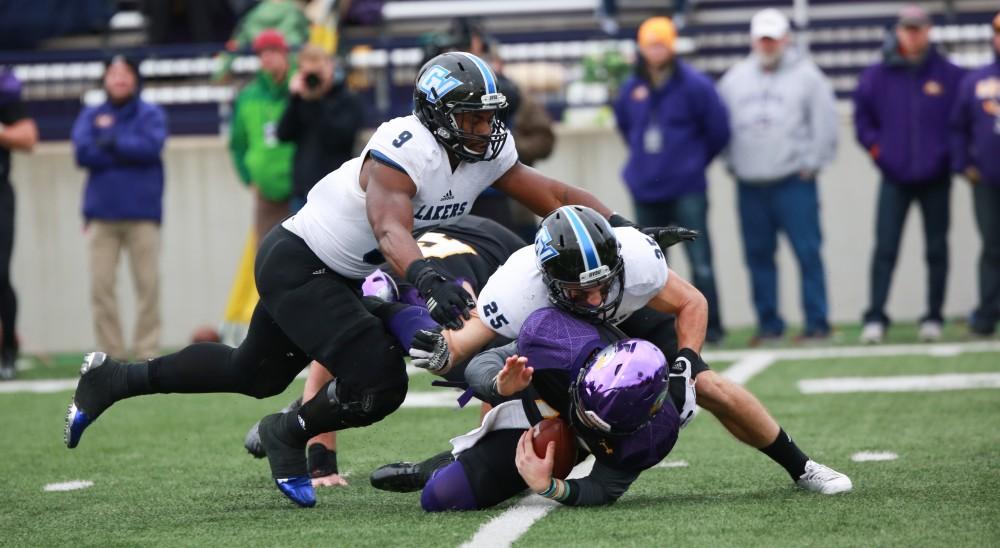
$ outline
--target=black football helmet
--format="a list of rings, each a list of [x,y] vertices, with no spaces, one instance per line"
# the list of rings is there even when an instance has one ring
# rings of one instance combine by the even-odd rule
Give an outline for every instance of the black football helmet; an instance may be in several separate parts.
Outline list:
[[[504,121],[507,104],[506,98],[499,90],[496,77],[491,68],[480,57],[464,52],[448,52],[432,57],[420,70],[416,80],[414,94],[414,113],[424,126],[428,128],[437,140],[461,159],[470,162],[493,160],[498,156],[507,139],[508,131]],[[464,131],[460,127],[455,118],[454,114],[472,111],[490,111],[494,113],[490,135],[486,136]],[[469,146],[485,142],[485,148],[480,152]]]
[[[606,322],[615,315],[624,294],[624,262],[620,253],[620,245],[612,228],[606,219],[591,208],[576,205],[560,207],[543,219],[535,240],[536,263],[548,288],[550,301],[561,308],[595,323]],[[586,292],[595,288],[600,288],[602,301],[596,306],[587,303]]]

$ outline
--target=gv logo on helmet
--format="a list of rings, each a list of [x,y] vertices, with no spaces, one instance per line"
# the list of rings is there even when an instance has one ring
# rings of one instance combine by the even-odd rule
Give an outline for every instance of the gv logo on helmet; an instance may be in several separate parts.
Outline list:
[[[537,233],[535,241],[535,251],[539,266],[559,255],[559,253],[551,244],[552,238],[547,228],[543,226]]]
[[[460,80],[450,76],[451,72],[441,65],[434,65],[428,69],[420,80],[417,85],[418,89],[424,93],[430,101],[435,101],[442,97],[463,83]]]

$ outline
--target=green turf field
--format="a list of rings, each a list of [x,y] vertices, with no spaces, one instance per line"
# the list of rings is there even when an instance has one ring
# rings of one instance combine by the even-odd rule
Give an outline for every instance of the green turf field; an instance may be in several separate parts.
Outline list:
[[[812,457],[852,476],[855,492],[830,498],[797,491],[782,470],[757,452],[736,444],[709,413],[701,413],[683,433],[670,461],[687,461],[688,467],[649,469],[614,507],[591,509],[558,508],[537,522],[515,543],[519,546],[1000,546],[1000,390],[802,395],[796,381],[821,377],[920,375],[943,373],[1000,373],[1000,352],[937,356],[903,356],[872,359],[838,358],[776,362],[747,383]],[[63,417],[71,392],[0,394],[1,428],[0,546],[123,546],[152,545],[189,546],[457,546],[472,538],[481,525],[504,512],[510,505],[487,511],[428,516],[419,509],[419,494],[397,495],[371,489],[366,474],[385,461],[421,458],[444,449],[447,438],[472,428],[478,417],[475,409],[403,409],[373,427],[341,434],[340,461],[351,487],[320,489],[316,509],[296,509],[271,486],[266,463],[248,457],[241,444],[248,425],[291,400],[302,384],[298,381],[283,395],[263,402],[237,396],[152,396],[118,403],[90,428],[77,449],[67,451],[62,442]],[[860,451],[893,451],[899,460],[880,462],[852,462],[851,455]],[[92,480],[90,489],[45,493],[44,485],[72,480]],[[411,390],[430,390],[427,374],[415,378]]]

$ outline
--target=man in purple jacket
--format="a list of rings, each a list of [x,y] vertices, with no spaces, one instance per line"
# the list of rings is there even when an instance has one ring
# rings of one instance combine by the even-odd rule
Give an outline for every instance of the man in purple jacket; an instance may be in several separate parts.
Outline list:
[[[855,127],[858,140],[877,164],[882,176],[876,216],[876,241],[870,273],[870,305],[864,314],[861,341],[869,343],[882,342],[889,319],[884,310],[897,257],[902,230],[911,202],[917,201],[922,211],[928,269],[928,296],[927,311],[921,319],[920,336],[924,341],[940,338],[943,320],[942,311],[948,267],[947,231],[949,226],[950,174],[948,133],[949,117],[957,96],[959,83],[964,72],[930,46],[931,19],[923,9],[910,5],[901,9],[898,22],[884,49],[884,61],[867,68],[862,74],[855,95]]]
[[[646,226],[683,226],[699,231],[699,238],[684,245],[692,268],[692,280],[708,301],[709,315],[706,342],[720,342],[724,335],[720,314],[707,221],[706,168],[728,143],[730,134],[727,112],[710,78],[675,57],[674,46],[676,32],[670,18],[653,16],[640,26],[637,39],[640,53],[634,75],[624,84],[614,105],[618,128],[629,149],[629,156],[622,175],[631,193],[639,224]]]
[[[962,173],[973,186],[975,214],[983,245],[979,261],[979,304],[970,321],[970,329],[974,335],[989,336],[995,332],[1000,315],[1000,12],[993,20],[995,57],[994,62],[971,73],[961,83],[958,100],[952,118],[952,133],[951,166],[956,173]]]
[[[136,287],[138,311],[133,350],[138,359],[157,356],[160,330],[159,271],[160,229],[164,178],[161,153],[167,134],[165,114],[160,107],[145,102],[139,98],[139,75],[135,64],[122,56],[115,56],[107,66],[103,81],[108,100],[98,106],[85,108],[77,118],[72,133],[77,164],[89,171],[82,204],[89,247],[91,275],[91,293],[97,344],[114,357],[127,358],[119,317],[115,288],[115,277],[119,256],[123,246],[128,252]]]

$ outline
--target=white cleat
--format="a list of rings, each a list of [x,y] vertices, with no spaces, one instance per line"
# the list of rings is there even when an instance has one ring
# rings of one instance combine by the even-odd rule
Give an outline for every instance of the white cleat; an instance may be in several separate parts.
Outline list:
[[[849,477],[822,464],[810,460],[806,462],[805,471],[796,482],[797,486],[805,490],[826,495],[830,495],[852,491],[853,485]]]
[[[885,328],[883,324],[878,322],[868,322],[864,324],[860,337],[860,342],[867,344],[880,344],[883,340],[885,332]]]
[[[919,339],[923,342],[935,342],[941,339],[943,327],[941,322],[930,320],[921,322],[919,329]]]

